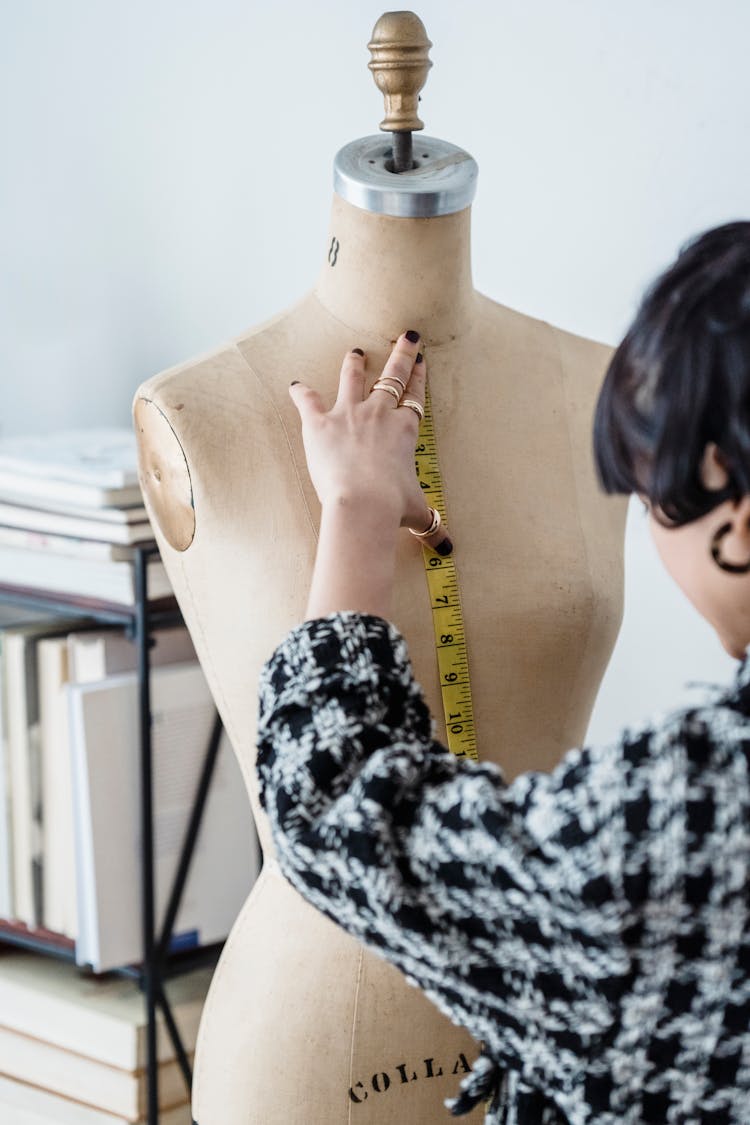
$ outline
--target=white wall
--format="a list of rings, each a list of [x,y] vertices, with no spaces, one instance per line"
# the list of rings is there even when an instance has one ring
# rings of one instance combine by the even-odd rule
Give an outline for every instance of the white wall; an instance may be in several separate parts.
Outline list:
[[[214,345],[284,307],[310,287],[325,248],[333,155],[348,140],[377,131],[382,106],[368,71],[366,42],[383,5],[343,0],[262,2],[255,0],[5,0],[0,18],[0,436],[93,422],[128,425],[132,391],[149,374]],[[615,343],[626,329],[644,283],[671,259],[684,238],[712,224],[748,215],[750,92],[747,61],[750,7],[741,0],[708,5],[700,0],[422,0],[417,8],[433,41],[433,66],[421,105],[428,132],[464,146],[477,158],[482,174],[473,217],[476,286],[498,300],[578,332]],[[592,722],[592,737],[608,737],[625,721],[682,699],[685,678],[726,680],[735,665],[660,572],[638,514],[628,538],[627,618]]]

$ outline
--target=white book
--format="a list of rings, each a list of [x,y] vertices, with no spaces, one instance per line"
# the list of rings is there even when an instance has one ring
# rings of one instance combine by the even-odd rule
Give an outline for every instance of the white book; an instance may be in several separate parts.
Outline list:
[[[0,1006],[2,1025],[15,1032],[128,1072],[141,1072],[147,1065],[147,1026],[145,1001],[137,982],[109,974],[101,978],[83,974],[73,965],[55,958],[8,948],[0,954]],[[165,979],[164,985],[169,1003],[186,1052],[194,1051],[201,1015],[214,969],[209,965]],[[168,1033],[161,1009],[157,1009],[157,1062],[164,1063],[175,1058],[174,1046]]]
[[[137,646],[119,629],[92,629],[40,641],[38,648],[39,707],[41,728],[43,867],[44,873],[42,923],[44,927],[73,939],[77,938],[77,910],[73,794],[69,732],[67,684],[100,681],[116,673],[137,670]],[[196,654],[189,634],[184,625],[154,630],[149,655],[150,667],[196,661]]]
[[[128,561],[115,561],[95,558],[85,559],[54,554],[44,549],[37,550],[0,546],[0,583],[15,587],[61,594],[119,605],[133,606],[136,602],[135,587],[135,565]],[[148,591],[150,601],[173,595],[173,590],[160,557],[156,555],[147,563]]]
[[[79,906],[77,960],[98,972],[142,959],[140,894],[141,884],[141,848],[139,766],[139,720],[136,676],[127,672],[100,683],[69,685],[73,779],[76,809],[76,846]],[[161,926],[215,716],[214,704],[202,670],[197,663],[155,668],[151,678],[154,826],[155,916]],[[187,948],[224,941],[258,873],[259,859],[251,811],[239,767],[224,731],[174,933],[173,948]]]
[[[62,556],[77,558],[83,560],[114,561],[132,560],[134,556],[133,546],[106,541],[54,534],[25,528],[8,527],[0,524],[0,546],[17,548],[21,550],[44,551],[57,557]],[[152,534],[148,539],[153,540]]]
[[[129,427],[92,427],[0,439],[0,470],[26,476],[119,488],[138,484],[137,451],[134,431]]]
[[[10,763],[7,730],[7,691],[5,678],[2,674],[2,647],[3,637],[0,631],[0,918],[9,918],[13,916],[15,899],[13,881],[13,850]]]
[[[107,1065],[0,1026],[0,1056],[4,1073],[22,1081],[133,1122],[146,1115],[147,1104],[146,1074],[142,1071],[134,1073]],[[166,1108],[184,1104],[187,1092],[183,1075],[176,1060],[160,1064],[158,1082],[159,1105]]]
[[[0,502],[0,527],[23,529],[48,535],[54,535],[124,544],[131,544],[154,539],[153,528],[144,511],[141,519],[127,522],[113,522],[109,519],[84,517],[57,512],[49,512],[26,506],[9,504]],[[117,513],[124,510],[111,509]]]
[[[123,672],[137,671],[137,646],[119,628],[72,632],[68,638],[68,651],[71,682],[81,683],[99,681]],[[151,667],[197,662],[197,658],[190,634],[184,625],[154,629],[150,637],[152,642],[149,652],[149,662]]]
[[[96,485],[53,480],[34,476],[25,477],[11,471],[0,471],[0,496],[6,502],[16,503],[33,500],[39,503],[71,504],[94,511],[102,507],[142,505],[143,500],[139,484],[118,488],[104,487]]]
[[[42,639],[38,646],[38,671],[41,744],[42,804],[42,925],[46,929],[76,940],[77,909],[72,785],[68,729],[67,696],[64,687],[68,680],[68,637]]]
[[[48,619],[47,613],[14,606],[9,603],[0,603],[0,918],[11,918],[14,912],[12,824],[10,766],[7,725],[7,711],[5,678],[2,672],[2,651],[4,631],[13,626]]]
[[[134,1124],[127,1118],[102,1111],[32,1085],[0,1075],[0,1120],[6,1125],[145,1125],[147,1118],[142,1116]],[[192,1119],[189,1101],[179,1106],[159,1112],[159,1125],[191,1125]]]
[[[25,497],[15,500],[5,494],[2,498],[3,506],[13,511],[23,511],[36,512],[43,516],[54,514],[67,518],[121,525],[142,523],[148,521],[148,514],[142,501],[138,504],[122,508],[111,506],[102,507],[92,511],[90,507],[81,506],[62,501],[57,502],[53,500],[46,502],[30,497]]]
[[[4,705],[9,763],[14,895],[12,916],[33,929],[41,925],[42,889],[42,827],[41,740],[37,675],[37,643],[44,636],[55,636],[81,626],[80,618],[56,618],[45,621],[6,629],[3,636],[1,673],[5,686]]]
[[[136,436],[131,428],[98,427],[39,435],[20,436],[0,440],[0,496],[4,500],[47,500],[78,505],[88,509],[112,506],[142,505],[143,501],[138,479]]]

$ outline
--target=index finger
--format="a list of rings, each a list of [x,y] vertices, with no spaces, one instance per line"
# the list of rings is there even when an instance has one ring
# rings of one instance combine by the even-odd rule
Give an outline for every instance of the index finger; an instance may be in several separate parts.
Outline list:
[[[344,358],[341,369],[336,405],[351,405],[362,402],[364,396],[366,357],[361,348],[353,348]]]

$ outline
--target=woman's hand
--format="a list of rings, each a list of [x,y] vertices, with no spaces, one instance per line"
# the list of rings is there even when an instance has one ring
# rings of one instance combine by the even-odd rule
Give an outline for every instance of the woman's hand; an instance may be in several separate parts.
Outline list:
[[[410,399],[425,408],[426,363],[418,350],[419,335],[410,331],[399,337],[378,381],[398,392],[398,396],[378,388],[369,393],[365,356],[354,350],[343,359],[336,403],[327,411],[318,392],[297,381],[289,389],[302,421],[302,435],[309,473],[324,511],[337,507],[372,509],[381,518],[392,519],[395,526],[405,526],[423,533],[433,520],[416,476],[414,454],[419,427],[419,414],[410,407],[400,405],[398,400]],[[424,542],[446,555],[453,547],[443,525]]]

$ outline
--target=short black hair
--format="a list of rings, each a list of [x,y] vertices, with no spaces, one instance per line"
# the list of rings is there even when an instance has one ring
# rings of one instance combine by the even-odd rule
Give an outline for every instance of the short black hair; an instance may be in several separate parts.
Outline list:
[[[643,297],[635,319],[612,358],[597,403],[594,424],[594,456],[601,486],[609,493],[643,493],[671,524],[681,525],[700,517],[727,499],[737,500],[750,493],[750,221],[736,221],[708,230],[684,244],[675,262],[651,284]],[[700,469],[706,445],[716,443],[730,480],[722,490],[708,490],[701,481]]]

